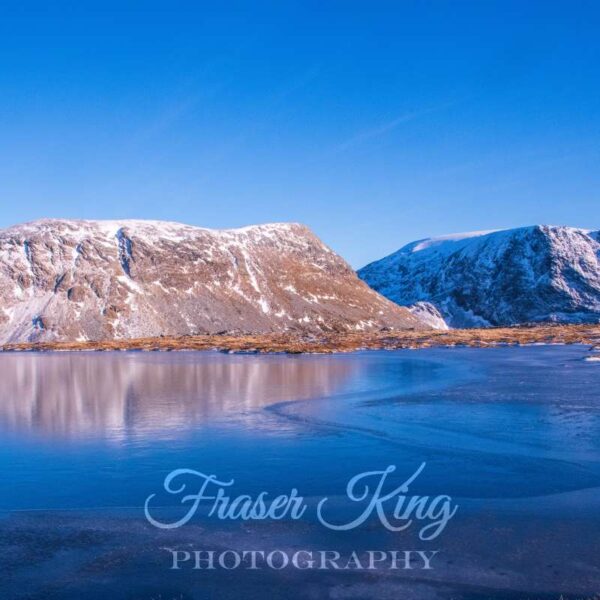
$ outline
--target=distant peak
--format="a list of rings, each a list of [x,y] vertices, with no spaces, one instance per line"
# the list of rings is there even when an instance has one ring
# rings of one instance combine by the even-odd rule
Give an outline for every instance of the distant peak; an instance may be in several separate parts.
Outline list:
[[[492,233],[496,233],[505,230],[498,229],[496,230],[486,230],[466,232],[445,235],[428,238],[426,238],[412,242],[403,247],[402,250],[417,252],[447,242],[456,242],[468,239],[484,236]]]
[[[450,327],[472,327],[539,322],[600,322],[600,237],[596,231],[566,226],[534,225],[520,228],[491,231],[481,231],[435,237],[413,242],[395,253],[368,265],[359,271],[359,276],[376,290],[399,304],[407,306],[429,318],[432,313],[431,307],[423,307],[423,303],[432,305]]]
[[[495,239],[502,239],[506,236],[510,236],[532,232],[536,230],[546,233],[553,231],[581,232],[586,234],[590,234],[590,230],[567,226],[545,225],[540,224],[514,228],[476,231],[467,232],[444,235],[421,239],[411,242],[399,249],[398,253],[414,253],[426,250],[444,249],[444,250],[458,247],[488,236]]]

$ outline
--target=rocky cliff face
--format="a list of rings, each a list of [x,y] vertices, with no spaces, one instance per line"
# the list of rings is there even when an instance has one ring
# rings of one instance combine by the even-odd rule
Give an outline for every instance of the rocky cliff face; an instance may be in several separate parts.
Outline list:
[[[358,275],[373,288],[400,305],[412,305],[425,302],[429,313],[437,309],[448,325],[455,327],[490,326],[546,321],[565,322],[600,322],[600,234],[596,232],[566,227],[535,226],[503,231],[481,232],[421,240],[407,245],[395,253],[361,269]],[[424,312],[421,304],[410,308],[417,314]]]
[[[171,223],[144,221],[88,221],[44,220],[0,230],[0,342],[107,339],[236,331],[244,332],[360,330],[422,326],[415,316],[377,294],[356,277],[352,269],[305,227],[297,224],[273,224],[218,231]]]

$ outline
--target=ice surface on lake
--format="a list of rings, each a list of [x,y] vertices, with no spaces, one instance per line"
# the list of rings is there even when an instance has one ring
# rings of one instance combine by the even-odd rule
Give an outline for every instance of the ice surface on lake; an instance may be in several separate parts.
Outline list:
[[[0,460],[4,482],[0,499],[0,568],[10,575],[7,585],[36,597],[79,598],[133,598],[238,598],[250,588],[257,597],[316,598],[557,598],[562,594],[593,595],[600,587],[596,549],[600,533],[600,368],[586,360],[586,347],[538,347],[527,348],[453,349],[361,353],[329,356],[235,356],[207,353],[0,354]],[[449,494],[459,503],[460,511],[439,540],[440,562],[431,573],[320,574],[296,572],[202,576],[186,573],[172,579],[158,550],[166,538],[146,526],[141,508],[148,494],[159,489],[166,472],[184,466],[235,478],[238,489],[253,495],[264,489],[275,494],[297,487],[308,499],[340,496],[350,475],[395,464],[399,474],[410,474],[424,460],[428,464],[417,486],[421,494]],[[223,529],[203,522],[172,535],[168,542],[237,548],[241,546],[353,548],[407,548],[414,540],[385,532],[374,523],[340,537],[308,520],[303,523],[254,523]],[[42,539],[44,552],[33,541]]]

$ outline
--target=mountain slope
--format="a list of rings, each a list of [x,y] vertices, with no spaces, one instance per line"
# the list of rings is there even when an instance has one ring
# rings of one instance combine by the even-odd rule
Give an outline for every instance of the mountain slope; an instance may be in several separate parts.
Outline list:
[[[293,330],[316,331],[419,327],[419,319],[369,289],[344,261],[301,224],[274,224],[219,231],[172,223],[145,221],[88,221],[44,220],[16,226],[0,231],[0,342],[131,338],[142,336],[175,335],[237,331],[250,333]]]
[[[600,234],[595,232],[567,227],[533,226],[502,231],[478,232],[420,240],[407,245],[389,256],[366,266],[358,272],[359,276],[373,288],[400,305],[413,305],[417,303],[429,303],[438,310],[451,327],[493,326],[544,321],[569,322],[600,322]]]

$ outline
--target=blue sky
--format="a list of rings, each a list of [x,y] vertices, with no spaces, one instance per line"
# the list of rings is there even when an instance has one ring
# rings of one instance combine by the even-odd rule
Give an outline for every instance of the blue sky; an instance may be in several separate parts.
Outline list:
[[[600,228],[600,4],[593,2],[428,1],[364,2],[281,2],[191,2],[5,3],[0,18],[0,227],[41,217],[169,219],[210,227],[231,227],[270,221],[303,221],[356,267],[387,254],[411,240],[443,233],[547,223]]]

